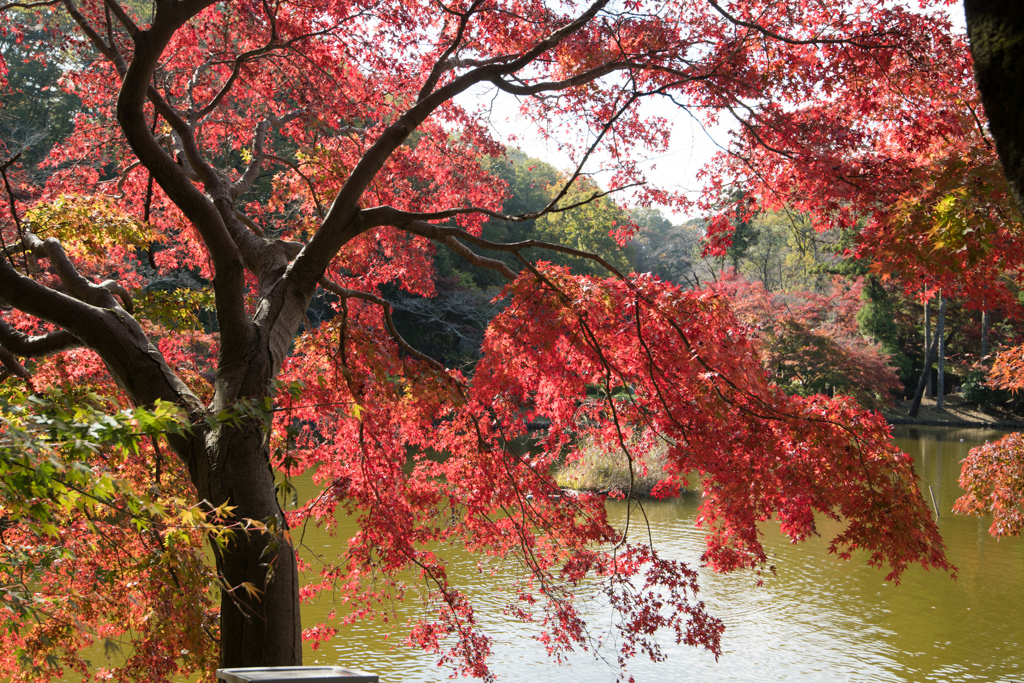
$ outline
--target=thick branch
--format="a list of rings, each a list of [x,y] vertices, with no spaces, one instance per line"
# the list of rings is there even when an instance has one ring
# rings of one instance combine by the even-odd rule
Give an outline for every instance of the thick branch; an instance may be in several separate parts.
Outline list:
[[[498,272],[511,281],[515,279],[516,273],[509,268],[505,263],[496,259],[487,258],[475,253],[456,239],[454,236],[448,236],[442,242],[457,254],[473,265],[490,269]]]
[[[42,335],[30,336],[10,326],[6,321],[0,320],[0,346],[12,353],[22,357],[39,357],[83,346],[80,340],[65,330],[60,330]]]
[[[0,345],[19,356],[35,357],[84,345],[96,352],[104,362],[114,379],[138,405],[145,405],[159,399],[179,404],[196,420],[205,412],[202,403],[170,369],[157,349],[152,345],[135,319],[119,307],[112,310],[96,307],[50,288],[20,273],[4,260],[0,260],[0,297],[21,311],[58,326],[63,330],[32,338],[0,323]]]
[[[359,214],[358,202],[369,185],[391,155],[437,108],[478,83],[487,82],[522,69],[572,35],[581,30],[607,5],[610,0],[599,0],[591,5],[578,17],[553,33],[516,58],[500,64],[492,64],[472,70],[436,90],[419,101],[388,128],[360,160],[339,192],[320,228],[293,263],[290,275],[302,290],[318,281],[334,256],[346,242],[367,229]]]
[[[214,286],[223,347],[245,349],[251,340],[251,329],[244,305],[244,273],[239,244],[244,245],[248,253],[258,253],[263,247],[262,241],[246,229],[234,216],[234,208],[227,196],[222,197],[225,204],[223,212],[187,178],[182,169],[153,136],[144,113],[144,105],[148,98],[177,133],[192,165],[201,163],[190,128],[178,114],[162,100],[151,83],[161,55],[176,29],[214,0],[186,0],[182,2],[159,1],[152,26],[138,37],[132,62],[124,75],[117,105],[118,120],[130,146],[168,196],[198,230],[211,255],[215,270]],[[211,195],[226,194],[226,189],[220,178],[207,167],[200,171]],[[233,231],[229,227],[229,221],[238,226]]]
[[[141,31],[121,5],[114,0],[104,0],[105,6],[118,20],[128,33],[133,40],[137,38]]]
[[[608,74],[633,68],[639,68],[641,65],[630,62],[611,62],[559,81],[546,81],[529,84],[518,85],[501,78],[495,78],[489,81],[500,90],[518,96],[528,96],[548,92],[554,92],[568,89],[588,84]]]
[[[134,309],[133,300],[129,291],[121,284],[113,280],[107,280],[100,283],[100,287],[117,296],[121,301],[121,306],[130,314],[134,314]]]
[[[122,56],[113,44],[108,45],[90,23],[86,17],[80,13],[73,0],[62,0],[66,10],[72,18],[79,26],[96,49],[113,64],[118,74],[123,77],[127,67]]]
[[[361,211],[361,218],[367,228],[385,225],[398,226],[412,220],[427,221],[445,220],[461,215],[480,214],[494,219],[512,222],[524,222],[538,218],[547,214],[562,213],[587,205],[599,199],[624,190],[640,186],[644,183],[637,182],[620,186],[610,190],[596,191],[580,201],[561,206],[548,206],[538,211],[522,214],[505,214],[481,207],[461,207],[432,212],[408,212],[388,206],[375,207]]]
[[[0,346],[0,361],[6,370],[5,375],[7,376],[14,375],[23,379],[27,380],[31,378],[31,374],[18,360],[11,352]],[[0,379],[5,379],[5,376]]]
[[[56,238],[39,239],[33,232],[26,231],[23,241],[36,257],[46,257],[69,294],[82,301],[101,308],[115,308],[118,304],[108,287],[95,285],[79,273],[64,251],[62,246]]]

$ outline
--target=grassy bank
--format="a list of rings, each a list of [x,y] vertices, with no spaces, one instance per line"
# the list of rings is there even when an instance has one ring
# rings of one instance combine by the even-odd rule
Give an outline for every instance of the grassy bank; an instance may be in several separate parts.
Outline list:
[[[607,494],[617,496],[649,497],[654,487],[664,478],[665,448],[661,447],[644,454],[631,448],[634,461],[632,469],[623,449],[608,449],[588,443],[581,446],[579,458],[564,465],[556,475],[556,481],[560,488]]]

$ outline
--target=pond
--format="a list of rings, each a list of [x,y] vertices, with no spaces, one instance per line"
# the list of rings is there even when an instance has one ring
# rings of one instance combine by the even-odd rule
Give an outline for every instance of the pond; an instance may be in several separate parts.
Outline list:
[[[712,613],[725,621],[724,655],[717,661],[706,652],[665,641],[666,662],[635,659],[628,670],[639,681],[819,681],[1024,681],[1024,540],[1016,538],[996,541],[988,535],[988,519],[955,517],[948,511],[958,495],[959,463],[971,446],[999,437],[1001,432],[923,427],[897,427],[897,443],[915,459],[927,500],[933,493],[941,515],[938,520],[952,562],[960,569],[956,580],[936,571],[909,570],[898,587],[884,582],[884,572],[864,566],[862,557],[846,563],[829,554],[823,537],[794,546],[776,530],[766,527],[767,545],[777,572],[758,587],[752,574],[717,575],[706,571],[701,574],[702,596]],[[504,601],[493,577],[475,572],[475,559],[466,555],[453,557],[452,579],[476,601],[477,612],[495,642],[490,663],[500,682],[548,681],[598,683],[616,681],[615,651],[606,652],[610,664],[587,653],[576,653],[561,667],[548,659],[533,630],[499,614]],[[403,631],[376,620],[352,626],[315,652],[306,650],[306,664],[339,664],[377,673],[383,683],[406,683],[446,680],[450,671],[437,668],[434,656],[403,646]],[[699,499],[692,496],[672,501],[645,504],[654,543],[662,552],[696,565],[703,547],[702,535],[691,525]],[[336,551],[344,547],[344,537],[332,538],[306,531],[306,540]],[[304,607],[304,624],[316,623],[332,606],[326,601]],[[421,614],[415,601],[394,606],[398,624]],[[623,518],[625,503],[609,502],[610,518]],[[607,623],[608,619],[595,604],[594,623]]]

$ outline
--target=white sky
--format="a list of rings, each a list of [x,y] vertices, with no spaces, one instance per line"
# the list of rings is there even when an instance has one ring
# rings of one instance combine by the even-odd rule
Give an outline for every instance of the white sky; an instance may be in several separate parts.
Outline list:
[[[696,174],[710,159],[714,153],[727,144],[730,127],[722,124],[707,129],[687,111],[665,101],[661,103],[650,102],[646,105],[651,112],[666,119],[672,128],[670,148],[665,153],[650,158],[641,165],[651,183],[659,188],[675,192],[683,192],[695,199],[701,188]],[[567,156],[559,152],[553,141],[545,141],[530,133],[533,129],[532,124],[518,113],[517,98],[490,90],[467,94],[466,106],[478,105],[483,101],[491,106],[490,123],[494,134],[504,144],[519,148],[530,156],[540,159],[564,171],[572,166]],[[668,218],[674,222],[685,220],[688,216],[670,213],[667,209],[660,207]],[[594,178],[603,185],[601,173],[597,173]]]

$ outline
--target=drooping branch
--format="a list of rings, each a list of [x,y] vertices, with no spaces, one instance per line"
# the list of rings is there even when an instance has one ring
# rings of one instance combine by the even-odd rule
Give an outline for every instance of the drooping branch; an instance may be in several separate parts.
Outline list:
[[[728,12],[714,0],[708,0],[709,5],[732,24],[746,28],[783,43],[797,46],[808,45],[848,45],[869,50],[892,48],[899,48],[900,44],[869,44],[853,38],[820,38],[798,39],[782,35],[754,22],[745,21]],[[887,35],[883,33],[864,35],[863,38],[877,38]]]
[[[429,221],[446,220],[457,216],[477,214],[498,220],[517,223],[533,220],[549,214],[563,213],[592,203],[597,200],[611,195],[615,193],[642,186],[643,182],[632,182],[609,190],[595,191],[578,201],[560,206],[547,206],[540,210],[522,214],[504,214],[487,208],[475,206],[455,208],[431,212],[408,212],[388,206],[375,207],[361,211],[361,218],[366,225],[372,227],[387,225],[398,226],[410,221]]]

